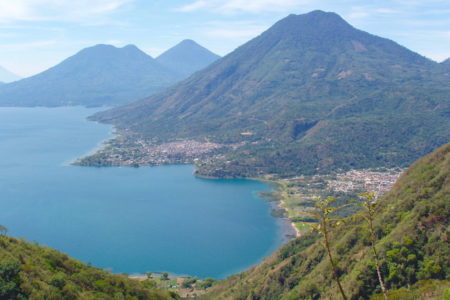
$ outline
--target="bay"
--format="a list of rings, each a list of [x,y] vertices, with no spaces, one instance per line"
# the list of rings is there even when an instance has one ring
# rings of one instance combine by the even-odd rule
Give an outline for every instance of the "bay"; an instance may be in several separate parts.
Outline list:
[[[175,165],[137,168],[121,167],[96,168],[72,166],[70,162],[99,146],[100,142],[112,136],[110,126],[87,121],[86,118],[97,110],[80,107],[64,107],[59,108],[0,108],[0,224],[9,228],[9,234],[60,250],[72,256],[101,268],[107,268],[116,273],[143,273],[147,271],[166,271],[176,274],[187,274],[192,276],[222,278],[245,269],[257,263],[274,251],[284,242],[283,232],[285,225],[283,220],[272,217],[270,204],[258,197],[258,192],[270,190],[265,182],[239,179],[231,180],[215,180],[192,177],[194,167],[189,165]]]

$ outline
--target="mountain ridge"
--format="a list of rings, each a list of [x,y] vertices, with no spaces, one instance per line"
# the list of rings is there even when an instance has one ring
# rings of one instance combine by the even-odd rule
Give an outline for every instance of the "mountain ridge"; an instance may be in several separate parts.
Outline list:
[[[134,46],[127,46],[119,49],[111,45],[99,44],[82,50],[53,67],[34,76],[3,86],[0,90],[0,105],[32,106],[39,105],[50,106],[73,105],[99,106],[116,104],[138,99],[159,90],[176,81],[176,76],[161,66],[152,58]]]
[[[445,60],[440,63],[445,69],[448,72],[450,72],[450,58],[449,58]]]
[[[450,102],[447,95],[450,90],[449,76],[443,72],[440,65],[391,41],[356,29],[334,13],[315,11],[302,15],[291,15],[279,21],[266,31],[195,75],[149,98],[97,114],[92,119],[116,125],[120,129],[130,130],[143,138],[167,140],[185,138],[205,139],[220,143],[243,143],[247,144],[221,160],[198,165],[200,175],[222,177],[249,177],[270,173],[290,175],[307,172],[325,172],[339,168],[365,168],[379,166],[409,165],[414,160],[450,140],[447,118]],[[359,133],[359,138],[370,143],[354,143],[355,135],[350,133],[353,128],[368,128],[384,146],[383,150]],[[399,122],[411,129],[418,126],[422,129],[418,133],[394,126]],[[405,147],[396,142],[392,147],[388,141],[395,141],[401,134]]]
[[[128,45],[121,48],[104,44],[99,44],[94,46],[83,49],[54,66],[36,75],[8,84],[3,85],[0,89],[0,106],[61,106],[65,105],[108,106],[126,103],[146,97],[188,76],[193,72],[209,63],[208,58],[194,61],[194,57],[204,55],[209,51],[195,43],[198,48],[192,49],[185,58],[181,50],[168,57],[167,64],[172,58],[174,63],[182,66],[183,72],[169,68],[141,50],[134,45]]]
[[[4,68],[0,66],[0,82],[5,83],[7,83],[19,80],[21,79],[21,77]]]
[[[156,61],[167,68],[179,74],[183,78],[185,78],[209,65],[221,57],[219,56],[190,39],[186,39],[166,51],[157,57]]]

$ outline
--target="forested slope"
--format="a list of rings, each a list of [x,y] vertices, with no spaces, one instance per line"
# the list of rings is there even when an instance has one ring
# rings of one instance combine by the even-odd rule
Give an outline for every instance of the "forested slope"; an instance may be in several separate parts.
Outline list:
[[[450,264],[449,233],[450,207],[450,143],[413,164],[403,175],[388,194],[379,200],[374,222],[376,237],[376,248],[379,254],[382,274],[386,285],[393,299],[444,299],[444,294],[450,297]],[[217,286],[203,299],[341,299],[333,274],[329,259],[323,245],[323,238],[312,232],[291,242],[263,263],[246,272],[232,276]],[[349,299],[368,299],[373,295],[381,292],[371,249],[371,241],[370,234],[362,215],[359,213],[345,224],[333,230],[330,237],[332,252],[337,262],[339,278],[343,284],[343,288]]]
[[[147,299],[158,300],[180,299],[177,295],[164,291],[159,290],[123,276],[109,274],[97,268],[88,266],[58,251],[0,234],[0,300],[16,300],[25,299],[36,300],[89,299],[112,299],[143,300]]]

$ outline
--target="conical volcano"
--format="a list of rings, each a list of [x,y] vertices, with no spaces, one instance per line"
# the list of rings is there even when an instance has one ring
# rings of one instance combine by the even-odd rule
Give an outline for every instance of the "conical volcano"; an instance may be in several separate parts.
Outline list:
[[[213,170],[219,170],[223,176],[252,176],[263,173],[296,174],[300,172],[327,171],[338,168],[359,168],[394,165],[406,165],[450,140],[450,126],[448,121],[450,80],[438,64],[390,40],[375,36],[353,27],[335,13],[315,11],[302,15],[291,15],[276,23],[268,30],[192,77],[147,99],[97,115],[96,119],[127,128],[145,137],[166,140],[176,138],[206,138],[221,143],[239,143],[243,145],[224,159],[200,168],[199,173],[215,175]]]
[[[0,90],[0,106],[49,106],[80,105],[93,106],[122,104],[143,98],[170,85],[177,81],[178,76],[158,63],[151,57],[133,45],[129,45],[122,48],[102,44],[84,49],[55,66],[37,75],[2,86]]]

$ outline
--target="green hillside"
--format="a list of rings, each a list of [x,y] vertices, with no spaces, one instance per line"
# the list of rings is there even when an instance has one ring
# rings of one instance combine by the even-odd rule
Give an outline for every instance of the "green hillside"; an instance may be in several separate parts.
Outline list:
[[[407,166],[420,157],[450,141],[450,75],[445,73],[441,65],[417,54],[389,40],[355,29],[336,14],[318,11],[302,15],[291,15],[280,21],[265,32],[186,80],[144,100],[94,115],[95,120],[110,123],[144,138],[164,141],[183,138],[212,141],[223,144],[237,144],[241,145],[221,158],[198,165],[200,175],[223,176],[252,176],[268,173],[291,175],[302,173],[326,172],[340,168],[367,168],[381,166]]]
[[[0,234],[0,300],[13,300],[28,299],[33,300],[94,299],[111,300],[109,299],[140,300],[148,299],[158,300],[180,299],[177,295],[157,289],[134,280],[129,279],[125,276],[112,275],[93,267],[87,266],[76,260],[69,257],[61,252]]]
[[[380,258],[381,272],[392,299],[448,299],[450,295],[450,250],[448,246],[449,236],[450,204],[450,143],[421,159],[408,169],[388,194],[379,200],[374,220],[375,244]],[[214,288],[204,299],[341,299],[340,294],[332,274],[331,265],[323,244],[323,238],[312,232],[289,243],[260,265],[246,272],[232,276]],[[346,223],[331,231],[331,249],[337,263],[338,273],[348,299],[383,299],[380,295],[372,296],[381,292],[372,253],[370,234],[361,212]]]

